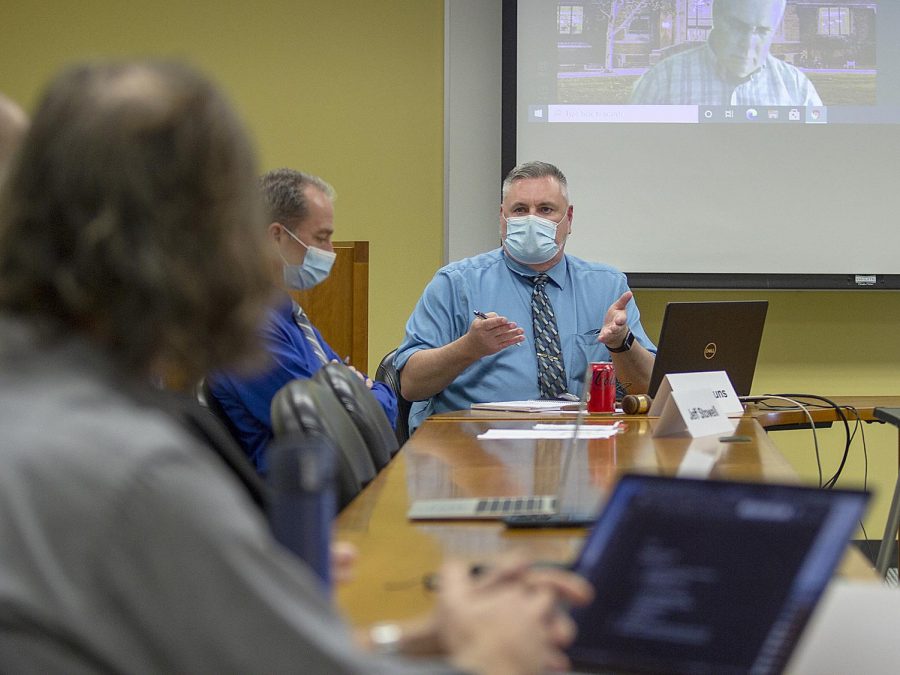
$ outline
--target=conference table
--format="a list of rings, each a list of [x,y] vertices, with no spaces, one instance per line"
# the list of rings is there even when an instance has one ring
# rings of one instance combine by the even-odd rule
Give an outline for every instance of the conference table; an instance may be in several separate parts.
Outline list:
[[[808,428],[808,419],[804,411],[776,399],[771,399],[768,405],[755,403],[747,406],[748,414],[752,415],[766,430],[801,428]],[[857,413],[861,422],[882,423],[873,415],[876,407],[900,408],[900,396],[834,396],[829,399],[841,407],[850,423],[854,423]],[[827,406],[822,406],[820,402],[812,401],[813,405],[807,410],[815,423],[824,425],[839,422],[840,418],[834,408]],[[898,461],[900,461],[900,439],[898,439]]]
[[[610,438],[579,441],[576,451],[568,453],[563,439],[478,440],[477,435],[490,429],[530,429],[538,421],[572,422],[572,417],[481,411],[462,411],[429,417],[387,466],[337,518],[334,538],[354,543],[360,552],[353,580],[336,588],[336,602],[353,625],[408,618],[426,611],[435,599],[427,581],[448,557],[480,564],[505,551],[521,550],[536,560],[563,563],[573,560],[585,535],[585,529],[508,529],[498,521],[410,521],[406,515],[412,500],[457,497],[496,497],[542,494],[560,495],[565,509],[598,509],[620,475],[630,472],[783,483],[798,483],[798,475],[770,440],[762,424],[750,413],[739,419],[734,435],[747,438],[739,442],[720,442],[717,436],[694,439],[687,437],[653,437],[657,417],[588,415],[585,425],[620,422],[620,431]],[[854,578],[877,579],[874,569],[854,547],[849,547],[838,573]],[[569,453],[571,465],[563,471]]]

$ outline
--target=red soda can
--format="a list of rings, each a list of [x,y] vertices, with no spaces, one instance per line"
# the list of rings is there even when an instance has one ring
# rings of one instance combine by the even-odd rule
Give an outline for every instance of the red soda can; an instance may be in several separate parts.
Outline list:
[[[591,370],[591,380],[587,406],[587,410],[592,413],[615,413],[616,380],[613,362],[594,362],[590,364]]]

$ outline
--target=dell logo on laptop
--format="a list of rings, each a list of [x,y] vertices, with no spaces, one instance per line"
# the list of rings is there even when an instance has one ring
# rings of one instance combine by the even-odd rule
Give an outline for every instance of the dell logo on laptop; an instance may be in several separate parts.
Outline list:
[[[712,359],[716,354],[717,350],[717,346],[714,342],[710,342],[705,346],[704,351],[704,358],[708,360]]]

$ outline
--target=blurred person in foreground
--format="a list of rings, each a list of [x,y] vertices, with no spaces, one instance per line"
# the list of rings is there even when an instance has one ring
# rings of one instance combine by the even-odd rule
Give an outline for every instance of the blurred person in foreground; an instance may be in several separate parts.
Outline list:
[[[539,572],[520,562],[500,561],[490,574],[475,579],[461,563],[444,567],[435,612],[394,631],[351,636],[307,568],[272,539],[261,511],[232,469],[166,412],[149,380],[174,373],[188,379],[254,356],[256,336],[271,290],[251,147],[241,125],[219,91],[198,73],[177,64],[134,62],[79,66],[54,80],[38,107],[0,199],[0,487],[0,668],[4,673],[169,672],[429,673],[434,672],[533,673],[567,666],[562,650],[573,636],[572,621],[558,610],[560,601],[585,601],[590,593],[583,581],[564,573]],[[396,656],[364,654],[366,646],[399,652]],[[411,660],[402,654],[439,658]]]
[[[1,183],[7,167],[15,154],[28,127],[28,117],[21,107],[2,93],[0,93],[0,181]]]

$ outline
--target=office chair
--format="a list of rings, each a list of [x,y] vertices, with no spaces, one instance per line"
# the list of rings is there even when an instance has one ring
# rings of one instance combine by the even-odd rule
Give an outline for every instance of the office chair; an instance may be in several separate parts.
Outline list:
[[[265,512],[267,508],[267,489],[245,454],[230,420],[213,397],[205,380],[201,380],[195,384],[191,391],[167,391],[165,396],[154,395],[151,402],[169,414],[187,429],[189,433],[220,458],[247,490],[251,499]]]
[[[399,448],[399,443],[387,417],[377,399],[373,396],[359,376],[342,363],[333,362],[325,365],[314,374],[313,379],[329,387],[347,412],[363,438],[370,451],[376,470],[380,471],[390,460]]]
[[[398,406],[398,414],[395,432],[398,442],[401,446],[409,439],[409,415],[411,402],[402,397],[400,389],[400,376],[393,364],[393,360],[396,353],[396,348],[383,357],[376,371],[375,380],[385,383],[393,390],[397,398]]]
[[[201,407],[205,409],[225,427],[239,447],[241,446],[240,439],[237,429],[218,401],[212,393],[207,378],[200,378],[202,379],[194,385],[194,396]]]
[[[338,491],[338,510],[343,508],[376,476],[376,469],[367,445],[349,415],[328,386],[311,379],[297,379],[288,383],[277,392],[271,404],[271,416],[275,439],[297,432],[322,435],[329,439],[338,451],[337,487]]]

